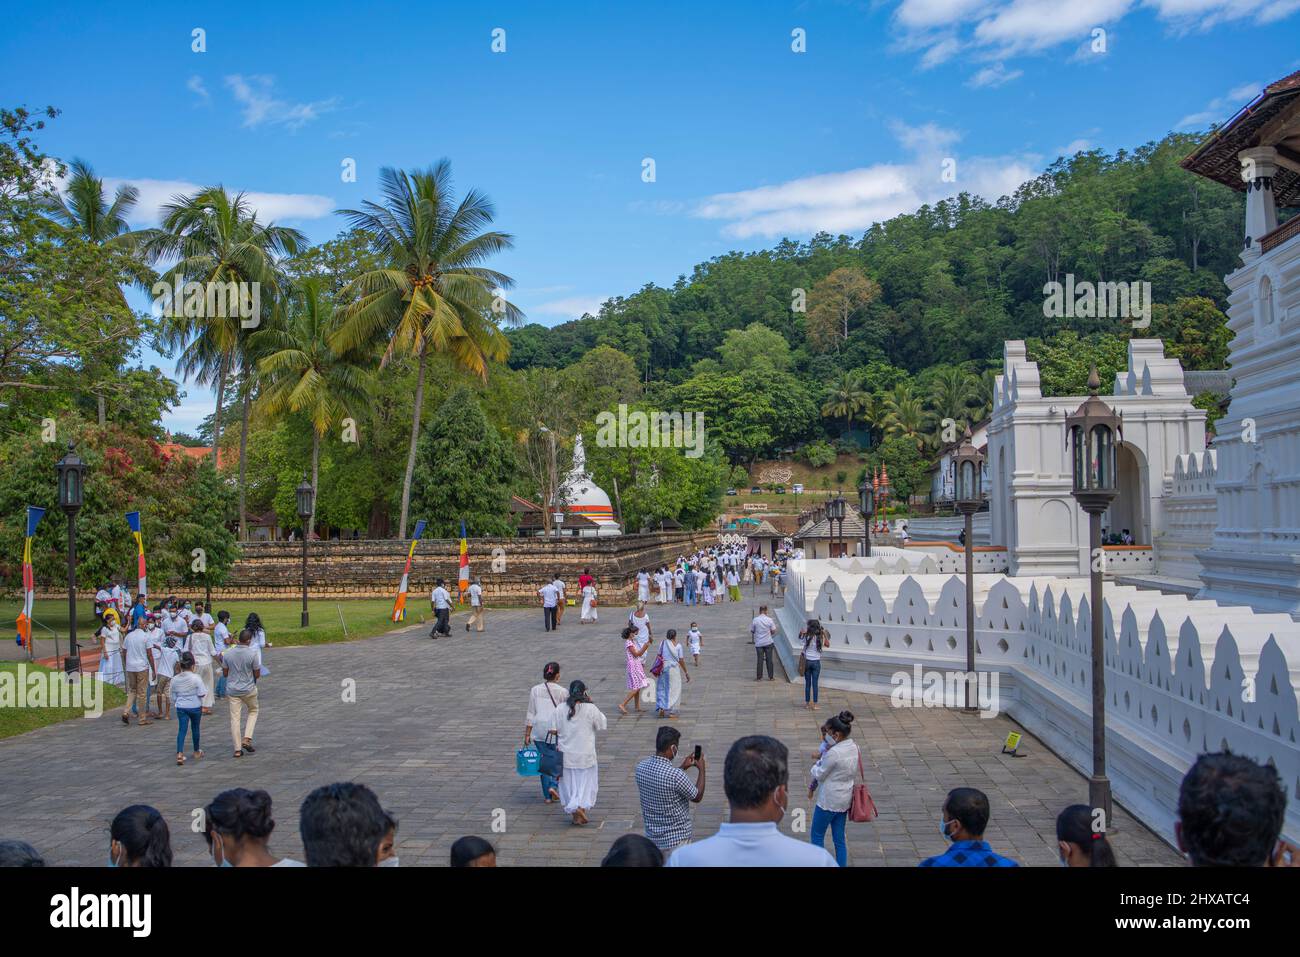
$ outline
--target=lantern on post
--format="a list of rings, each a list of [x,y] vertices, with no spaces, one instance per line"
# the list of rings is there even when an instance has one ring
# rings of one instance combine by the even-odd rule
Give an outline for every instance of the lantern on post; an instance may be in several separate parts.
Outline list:
[[[982,507],[982,472],[984,457],[973,445],[971,430],[967,424],[963,440],[953,458],[955,507],[964,515],[964,542],[966,601],[966,637],[967,665],[964,712],[976,713],[975,662],[975,620],[973,590],[973,515]]]
[[[1113,829],[1111,788],[1106,773],[1105,738],[1105,653],[1103,625],[1103,579],[1105,554],[1101,542],[1101,518],[1117,494],[1118,447],[1122,440],[1122,419],[1098,396],[1100,380],[1094,363],[1088,379],[1089,396],[1066,420],[1073,477],[1073,496],[1089,518],[1089,551],[1091,606],[1091,653],[1093,757],[1093,772],[1089,784],[1091,807],[1103,811],[1102,824],[1104,829]]]
[[[86,464],[75,451],[74,443],[69,441],[66,454],[56,465],[58,502],[68,519],[68,544],[67,567],[69,624],[69,651],[64,660],[65,673],[69,675],[82,672],[77,636],[76,579],[76,516],[83,504]]]
[[[308,545],[308,521],[312,515],[315,491],[304,473],[303,480],[296,489],[296,508],[303,525],[302,576],[302,598],[301,627],[307,627],[309,622],[308,607],[307,561]]]
[[[858,485],[859,505],[863,524],[864,544],[864,557],[869,557],[871,553],[870,534],[871,530],[870,526],[874,505],[875,492],[870,478],[864,473],[863,481]]]

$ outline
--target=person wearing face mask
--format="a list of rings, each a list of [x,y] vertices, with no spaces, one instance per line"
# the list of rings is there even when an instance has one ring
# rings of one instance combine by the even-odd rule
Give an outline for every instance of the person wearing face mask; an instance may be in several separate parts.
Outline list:
[[[385,810],[384,814],[386,829],[385,835],[379,846],[378,860],[377,867],[399,867],[399,857],[395,846],[398,823],[392,812]]]
[[[299,808],[299,831],[308,867],[378,867],[380,848],[388,829],[389,818],[373,791],[364,785],[350,782],[341,782],[319,787],[310,793]]]
[[[836,861],[824,848],[783,835],[777,827],[789,804],[789,779],[788,748],[771,736],[755,735],[739,739],[731,747],[724,762],[724,789],[730,808],[729,819],[713,837],[679,848],[668,861],[668,867],[837,867]]]
[[[673,763],[679,753],[680,731],[670,726],[661,726],[656,735],[656,753],[637,764],[634,774],[641,806],[646,837],[655,843],[666,859],[678,847],[689,843],[693,835],[693,824],[690,805],[702,802],[705,791],[705,761],[702,755],[697,762],[692,752],[677,767]],[[693,767],[697,770],[696,782],[692,783],[685,772]]]
[[[264,790],[234,788],[218,794],[204,810],[205,829],[204,833],[214,864],[219,867],[257,867],[304,866],[300,863],[289,859],[277,859],[268,849],[267,844],[275,825],[272,815],[272,802],[269,793]]]
[[[114,818],[110,826],[110,841],[108,867],[171,867],[173,859],[168,826],[158,810],[148,805],[132,805],[119,812]]]
[[[1088,805],[1076,804],[1065,808],[1056,818],[1056,832],[1061,865],[1067,867],[1117,867],[1116,858],[1104,831],[1094,830],[1092,809]]]
[[[827,828],[831,830],[836,860],[840,867],[847,867],[847,849],[845,831],[854,786],[861,767],[861,758],[858,746],[850,737],[854,715],[846,710],[826,721],[824,739],[827,749],[810,771],[815,785],[810,789],[809,796],[817,795],[810,833],[810,843],[823,848]]]
[[[990,806],[986,794],[974,788],[956,788],[949,792],[942,809],[939,826],[940,832],[951,844],[944,853],[921,861],[919,867],[1018,867],[1017,861],[994,853],[982,837],[990,817]]]

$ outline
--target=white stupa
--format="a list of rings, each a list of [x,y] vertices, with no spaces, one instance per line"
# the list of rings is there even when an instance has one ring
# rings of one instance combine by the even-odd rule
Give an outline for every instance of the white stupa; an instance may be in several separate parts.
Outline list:
[[[602,536],[621,535],[621,527],[615,519],[611,500],[604,490],[595,484],[586,466],[583,438],[580,431],[575,440],[572,468],[561,487],[558,497],[561,509],[568,515],[582,516],[597,526],[595,534]]]

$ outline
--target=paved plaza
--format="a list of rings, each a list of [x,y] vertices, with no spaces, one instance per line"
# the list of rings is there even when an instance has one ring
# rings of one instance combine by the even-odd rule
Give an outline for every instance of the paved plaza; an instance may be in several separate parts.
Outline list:
[[[600,625],[579,625],[577,608],[569,608],[558,633],[543,633],[541,611],[488,611],[486,634],[466,636],[463,613],[454,616],[452,638],[429,641],[426,626],[411,626],[375,639],[322,646],[269,649],[254,755],[233,759],[225,701],[204,722],[205,759],[174,766],[175,722],[125,727],[114,712],[98,719],[70,721],[0,742],[0,837],[28,839],[55,865],[103,865],[108,855],[107,823],[122,806],[143,801],[159,808],[170,824],[177,865],[210,865],[205,841],[190,828],[198,809],[226,787],[265,788],[272,795],[278,826],[270,844],[274,853],[302,858],[297,833],[297,806],[312,787],[342,779],[367,783],[399,820],[398,849],[403,865],[446,865],[450,843],[468,833],[491,839],[503,865],[596,865],[617,836],[642,827],[632,768],[651,752],[658,724],[652,710],[622,718],[616,708],[625,693],[624,653],[617,633],[628,611],[602,607]],[[993,817],[986,836],[994,849],[1029,865],[1056,866],[1054,818],[1062,806],[1087,800],[1087,780],[1026,734],[1019,759],[998,753],[1007,732],[1020,729],[1005,717],[984,720],[941,709],[895,709],[885,697],[823,689],[820,713],[802,710],[802,681],[755,682],[747,626],[757,600],[706,608],[650,607],[655,635],[698,621],[704,635],[703,664],[682,687],[682,754],[700,743],[709,762],[706,797],[695,813],[696,838],[711,835],[726,815],[721,766],[732,741],[751,732],[773,734],[791,748],[791,810],[780,826],[787,832],[812,818],[805,784],[824,718],[847,706],[857,717],[853,735],[863,748],[867,780],[881,815],[877,823],[848,825],[850,865],[911,866],[945,848],[938,830],[943,797],[955,785],[977,786],[990,796]],[[542,804],[537,778],[519,778],[513,770],[530,688],[552,658],[563,664],[562,683],[581,678],[610,724],[599,742],[600,792],[588,826],[576,828],[556,805]],[[1123,812],[1112,844],[1123,865],[1177,865],[1182,859],[1170,846]],[[355,701],[344,700],[354,681]]]

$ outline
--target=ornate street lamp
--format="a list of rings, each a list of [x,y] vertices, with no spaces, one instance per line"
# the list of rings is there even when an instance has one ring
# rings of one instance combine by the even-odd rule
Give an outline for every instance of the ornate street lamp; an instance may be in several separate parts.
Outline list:
[[[1112,830],[1112,804],[1110,783],[1106,775],[1105,740],[1105,667],[1103,633],[1103,573],[1104,553],[1101,547],[1101,517],[1117,494],[1116,475],[1118,446],[1122,440],[1122,420],[1098,395],[1100,380],[1094,363],[1088,379],[1089,396],[1076,411],[1065,419],[1070,444],[1073,478],[1073,496],[1089,517],[1091,616],[1093,771],[1089,782],[1090,800],[1093,809],[1103,809],[1103,828]]]
[[[975,695],[975,620],[973,589],[973,515],[980,509],[982,502],[982,469],[984,457],[973,445],[971,429],[967,425],[962,443],[955,454],[953,463],[955,507],[964,515],[964,538],[966,593],[966,634],[967,668],[964,711],[972,713],[977,711]]]
[[[308,524],[313,512],[313,506],[315,491],[304,473],[303,480],[296,489],[296,504],[298,516],[302,519],[303,531],[302,572],[302,600],[301,627],[307,627],[309,622],[308,607],[307,562],[309,530]]]
[[[565,513],[562,511],[556,511],[553,515],[553,523],[556,531],[555,532],[557,537],[562,537],[565,518]]]
[[[842,541],[842,526],[845,504],[841,495],[827,500],[826,505],[826,515],[829,522],[832,544]],[[838,520],[840,524],[840,535],[838,540],[835,533],[835,524]]]
[[[860,512],[863,524],[864,544],[864,557],[870,557],[871,551],[870,534],[871,530],[870,526],[874,503],[874,490],[870,479],[864,472],[864,477],[858,488]]]
[[[68,556],[67,560],[69,627],[69,652],[64,661],[65,674],[81,673],[81,664],[77,636],[76,577],[76,549],[75,518],[83,503],[85,462],[76,454],[73,441],[69,441],[66,455],[56,464],[58,503],[68,517]]]
[[[882,462],[879,486],[877,492],[877,500],[879,504],[880,518],[879,530],[884,533],[888,533],[888,521],[886,511],[888,499],[891,491],[886,467]]]

